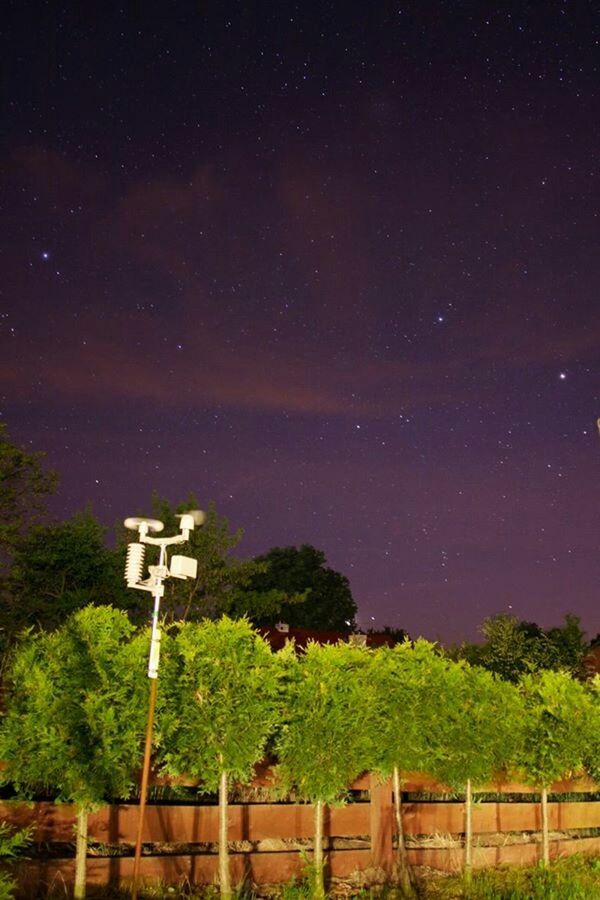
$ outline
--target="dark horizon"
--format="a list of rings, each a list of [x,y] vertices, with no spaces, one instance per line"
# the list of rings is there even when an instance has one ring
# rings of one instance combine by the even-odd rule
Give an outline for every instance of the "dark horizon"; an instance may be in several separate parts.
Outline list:
[[[549,628],[572,611],[591,637],[600,632],[598,527],[600,274],[599,231],[598,16],[588,3],[574,12],[556,1],[537,8],[385,3],[369,11],[354,3],[246,6],[183,3],[122,10],[111,4],[101,10],[10,5],[6,14],[2,230],[1,415],[15,441],[45,452],[62,479],[51,509],[63,519],[89,502],[106,525],[148,508],[152,488],[177,503],[192,492],[246,531],[239,555],[261,554],[274,546],[314,544],[349,578],[363,628],[389,626],[447,642],[476,639],[482,619],[502,611]]]

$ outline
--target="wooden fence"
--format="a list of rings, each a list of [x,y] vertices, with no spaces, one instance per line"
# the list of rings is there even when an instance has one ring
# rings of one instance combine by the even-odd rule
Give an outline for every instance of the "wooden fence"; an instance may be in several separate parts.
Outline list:
[[[302,872],[304,854],[312,849],[313,809],[309,804],[253,802],[229,805],[229,832],[233,882],[269,884],[286,881]],[[329,874],[334,878],[361,884],[383,879],[393,871],[395,832],[392,785],[365,775],[351,787],[358,792],[356,801],[327,811],[324,831],[328,845]],[[142,877],[174,883],[208,884],[216,880],[217,868],[218,810],[216,806],[178,803],[158,803],[147,806],[144,836],[145,850],[141,866]],[[410,863],[455,872],[463,866],[464,808],[462,801],[445,797],[446,789],[427,776],[406,772],[403,782],[403,818]],[[529,799],[533,789],[523,784],[496,783],[479,790],[502,795],[503,800],[477,802],[472,822],[475,838],[474,866],[480,867],[501,864],[530,864],[541,858],[541,816],[539,804]],[[0,817],[15,826],[34,825],[35,858],[18,862],[16,870],[22,896],[32,896],[45,884],[72,882],[74,870],[72,854],[75,814],[72,806],[40,802],[29,805],[1,803]],[[138,809],[136,804],[111,805],[89,816],[90,855],[88,859],[88,885],[100,885],[124,883],[131,878]],[[569,800],[549,803],[553,857],[580,852],[600,852],[600,799]],[[588,778],[554,784],[550,793],[592,794],[600,788]],[[415,792],[437,799],[409,800]],[[46,858],[39,850],[46,847]]]

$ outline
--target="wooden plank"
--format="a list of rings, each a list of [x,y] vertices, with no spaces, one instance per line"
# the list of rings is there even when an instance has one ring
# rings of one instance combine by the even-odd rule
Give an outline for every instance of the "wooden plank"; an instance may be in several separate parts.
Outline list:
[[[229,841],[298,838],[312,838],[314,826],[312,805],[305,804],[259,804],[233,805],[228,806]],[[169,842],[192,843],[214,842],[218,840],[218,808],[214,806],[193,806],[149,805],[146,809],[143,840],[147,842]],[[92,838],[106,843],[133,842],[137,833],[138,806],[122,805],[103,809],[89,817],[89,833]],[[325,809],[324,832],[326,837],[343,836],[348,838],[370,834],[369,804],[350,804],[346,806]]]
[[[57,804],[46,802],[38,802],[29,804],[9,802],[2,802],[0,806],[0,819],[8,824],[17,828],[22,828],[30,825],[34,826],[33,841],[40,842],[59,841],[66,842],[73,840],[76,817],[74,806],[70,804]]]
[[[391,873],[394,861],[392,844],[394,819],[393,814],[393,796],[391,779],[383,783],[371,776],[370,826],[372,862],[375,867],[383,869],[387,873]]]
[[[281,853],[232,854],[230,858],[233,883],[271,884],[289,882],[293,876],[301,876],[305,863],[299,852],[279,852]],[[187,856],[142,857],[140,871],[142,880],[148,882],[160,880],[172,884],[216,884],[218,869],[218,857],[214,855]],[[72,884],[74,876],[74,859],[42,861],[19,861],[13,870],[17,877],[21,891],[32,897],[39,886]],[[131,880],[133,869],[133,857],[114,858],[87,858],[87,885],[92,886],[104,886],[108,884],[125,884]],[[371,864],[370,850],[350,850],[346,851],[333,851],[327,855],[329,870],[334,877],[347,877],[356,872],[369,868]]]
[[[524,866],[537,864],[541,858],[541,843],[528,843],[490,847],[479,847],[474,850],[473,864],[475,868],[482,868],[503,865]],[[412,848],[408,850],[409,861],[412,865],[424,866],[449,872],[461,871],[463,862],[463,850],[458,846],[448,848]],[[600,853],[600,838],[581,839],[550,841],[550,853],[552,860],[579,853]]]
[[[371,784],[371,776],[369,773],[365,773],[358,777],[352,784],[349,789],[357,791],[366,791],[370,790]]]
[[[476,834],[500,832],[529,831],[539,831],[541,827],[541,808],[539,803],[487,803],[475,804],[473,816],[473,830]],[[407,803],[403,804],[405,833],[410,834],[431,834],[440,833],[459,834],[464,832],[464,808],[462,803]],[[563,803],[552,802],[548,806],[550,828],[557,830],[600,827],[600,801],[581,802],[571,801]]]
[[[405,834],[432,834],[439,833],[446,834],[459,833],[464,830],[464,803],[442,803],[438,802],[426,803],[405,803],[403,805],[403,822]]]

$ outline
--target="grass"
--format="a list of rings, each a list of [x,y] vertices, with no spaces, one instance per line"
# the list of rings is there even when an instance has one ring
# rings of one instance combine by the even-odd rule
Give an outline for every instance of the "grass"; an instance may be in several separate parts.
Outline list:
[[[454,900],[459,897],[468,900],[600,900],[600,859],[580,855],[557,861],[546,869],[541,866],[526,868],[512,868],[502,867],[475,872],[470,886],[466,887],[461,876],[433,878],[425,887],[423,897],[439,900]]]

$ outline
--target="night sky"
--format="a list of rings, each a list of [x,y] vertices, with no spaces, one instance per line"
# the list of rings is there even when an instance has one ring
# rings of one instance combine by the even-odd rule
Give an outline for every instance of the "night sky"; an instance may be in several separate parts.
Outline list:
[[[264,552],[274,545],[313,543],[350,579],[362,627],[390,625],[442,640],[474,639],[483,617],[504,611],[545,626],[559,624],[567,610],[579,614],[591,638],[600,630],[600,443],[595,422],[600,413],[600,214],[600,21],[592,3],[209,2],[61,4],[16,2],[3,5],[3,139],[1,155],[0,389],[2,416],[14,441],[45,452],[62,477],[52,513],[63,519],[89,502],[106,525],[147,508],[153,487],[176,502],[192,491],[246,531],[240,555]]]

